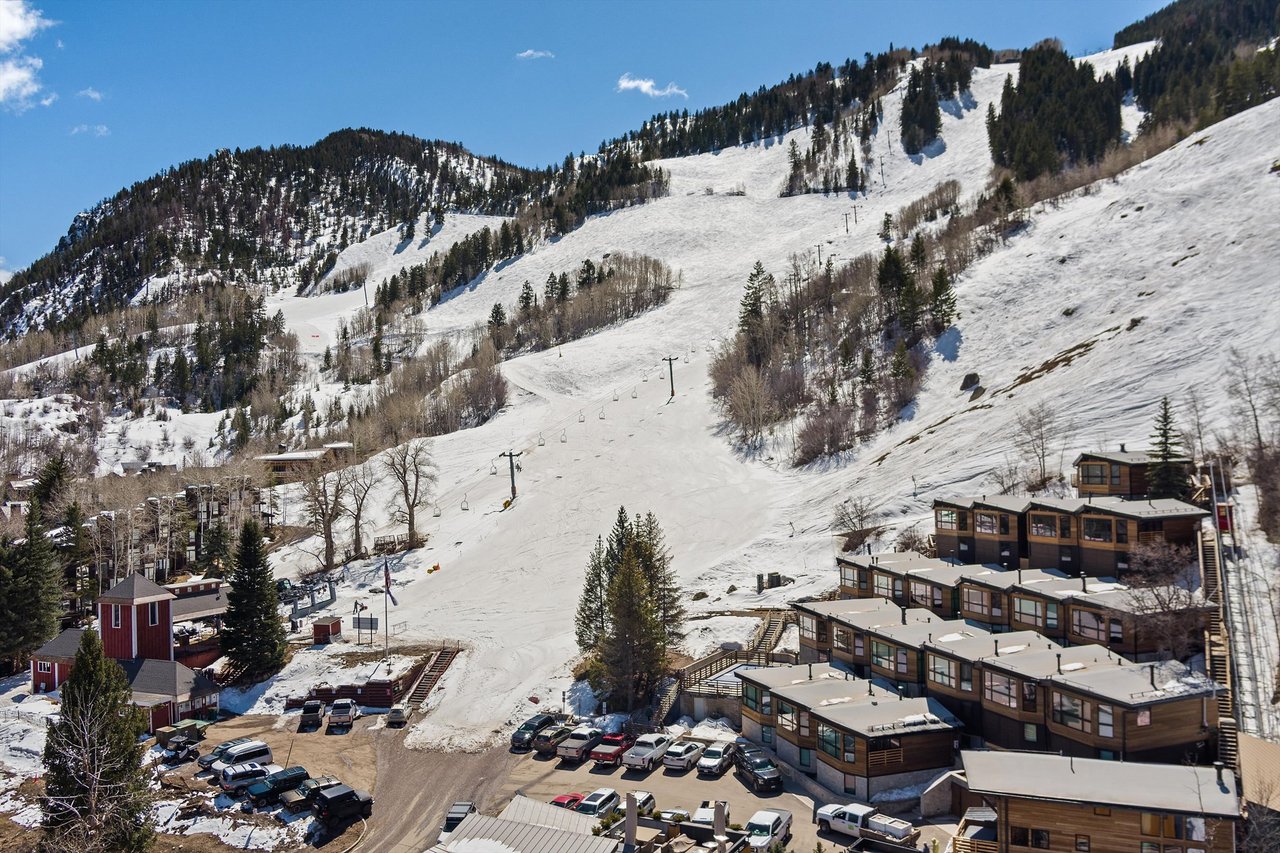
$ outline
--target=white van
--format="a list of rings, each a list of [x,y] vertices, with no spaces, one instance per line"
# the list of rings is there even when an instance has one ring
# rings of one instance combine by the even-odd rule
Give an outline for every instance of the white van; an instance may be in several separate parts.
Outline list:
[[[227,749],[220,759],[212,764],[209,769],[217,776],[226,768],[233,765],[255,762],[262,764],[269,764],[274,760],[271,748],[265,742],[258,740],[252,740]]]

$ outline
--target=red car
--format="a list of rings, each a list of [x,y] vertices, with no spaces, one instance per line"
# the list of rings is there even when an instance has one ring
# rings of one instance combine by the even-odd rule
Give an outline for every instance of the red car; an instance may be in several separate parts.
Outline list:
[[[574,810],[580,802],[584,799],[584,795],[580,793],[575,792],[558,796],[550,802],[552,805],[570,810]]]
[[[612,733],[604,735],[600,743],[590,752],[590,758],[598,765],[608,765],[615,766],[620,765],[623,754],[634,744],[635,740],[632,736],[624,733]]]

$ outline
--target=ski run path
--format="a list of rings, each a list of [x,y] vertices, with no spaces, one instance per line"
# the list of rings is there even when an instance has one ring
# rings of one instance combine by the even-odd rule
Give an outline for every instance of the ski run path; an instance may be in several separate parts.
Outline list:
[[[707,370],[715,346],[733,332],[744,281],[757,258],[781,280],[791,255],[816,252],[839,262],[881,248],[879,222],[948,178],[961,181],[963,199],[982,191],[990,171],[984,116],[1014,65],[975,70],[970,99],[944,107],[942,139],[926,156],[908,157],[896,140],[903,84],[884,99],[885,117],[874,143],[874,182],[846,236],[844,215],[856,202],[843,193],[780,199],[790,139],[808,145],[807,128],[764,143],[659,163],[672,174],[670,197],[591,219],[581,228],[483,276],[424,314],[428,341],[463,338],[500,301],[511,307],[526,280],[540,293],[549,272],[572,274],[584,259],[621,251],[657,256],[683,277],[668,304],[630,321],[554,350],[508,360],[509,406],[484,426],[432,439],[440,516],[420,515],[428,546],[393,558],[395,643],[437,641],[465,648],[409,734],[411,746],[484,749],[531,710],[559,705],[577,658],[572,623],[587,555],[596,536],[608,532],[619,506],[659,516],[683,587],[708,594],[689,607],[696,616],[771,605],[831,589],[836,580],[830,524],[835,505],[856,494],[873,500],[888,523],[929,531],[932,498],[995,491],[988,474],[1017,454],[1009,444],[1019,413],[1047,401],[1072,424],[1057,455],[1063,468],[1083,449],[1145,444],[1160,397],[1198,389],[1209,405],[1209,424],[1221,429],[1230,421],[1224,390],[1229,347],[1251,354],[1280,352],[1276,212],[1280,207],[1280,174],[1268,173],[1280,150],[1280,99],[1195,134],[1161,155],[1060,205],[1035,209],[1028,228],[957,279],[960,319],[936,346],[916,402],[901,422],[855,451],[800,470],[788,466],[792,437],[789,426],[758,456],[737,452],[710,397]],[[373,283],[495,219],[451,215],[440,233],[405,248],[389,233],[346,249],[338,265],[370,263]],[[274,297],[306,353],[318,354],[335,340],[338,320],[365,305],[358,291],[314,298]],[[381,618],[382,563],[353,563],[332,612],[347,619],[359,599]],[[272,684],[223,702],[239,710],[278,713],[287,694],[305,689],[289,669]],[[689,624],[699,651],[750,637],[743,624],[725,619]],[[365,536],[405,531],[391,521],[391,484],[384,481],[374,493]],[[277,575],[315,568],[313,541],[275,554]],[[509,490],[506,450],[520,451],[519,500],[502,512]],[[757,596],[755,574],[775,570],[795,582]],[[287,523],[304,523],[296,487],[281,489]],[[1140,45],[1092,57],[1104,69],[1150,48]],[[988,392],[974,404],[958,387],[974,371]],[[1036,378],[1018,383],[1019,375],[1071,350],[1075,354]],[[299,665],[309,679],[326,676],[320,659]],[[666,356],[674,356],[675,396],[669,400]],[[338,388],[324,386],[315,395],[318,410]],[[1127,131],[1141,115],[1127,110]]]

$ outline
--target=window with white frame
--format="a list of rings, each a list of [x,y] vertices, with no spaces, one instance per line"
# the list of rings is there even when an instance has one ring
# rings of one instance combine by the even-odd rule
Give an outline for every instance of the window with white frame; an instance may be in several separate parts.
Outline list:
[[[47,674],[51,672],[52,668],[51,663],[47,661],[37,661],[37,672]]]

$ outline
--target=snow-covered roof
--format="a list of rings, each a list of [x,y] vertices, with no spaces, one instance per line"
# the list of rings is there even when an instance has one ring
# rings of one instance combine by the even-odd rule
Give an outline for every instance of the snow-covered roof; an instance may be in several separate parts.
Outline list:
[[[926,649],[942,652],[959,660],[974,661],[1031,653],[1044,650],[1061,650],[1062,646],[1034,631],[1017,631],[991,635],[984,634],[950,639],[945,635],[923,644]]]
[[[1193,696],[1213,694],[1224,688],[1202,673],[1195,672],[1179,661],[1166,661],[1158,663],[1128,664],[1111,667],[1065,672],[1049,676],[1050,683],[1117,703],[1135,707]]]
[[[271,462],[302,461],[310,461],[322,458],[330,452],[326,449],[322,448],[320,449],[291,451],[274,454],[266,454],[255,457],[258,461]]]
[[[963,725],[936,699],[930,697],[900,698],[875,698],[860,702],[811,708],[810,714],[839,728],[870,737],[896,735],[914,732],[958,729]]]

